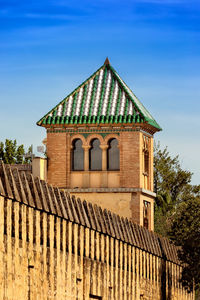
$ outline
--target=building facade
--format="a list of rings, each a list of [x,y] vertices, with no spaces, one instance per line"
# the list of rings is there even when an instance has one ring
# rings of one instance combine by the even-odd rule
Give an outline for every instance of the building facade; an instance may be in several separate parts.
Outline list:
[[[71,194],[101,206],[130,219],[139,224],[153,231],[153,206],[155,195],[153,191],[153,134],[161,129],[155,120],[132,92],[106,59],[104,65],[78,87],[40,120],[37,124],[46,128],[47,134],[46,144],[48,160],[48,166],[47,179],[49,183],[64,189]]]

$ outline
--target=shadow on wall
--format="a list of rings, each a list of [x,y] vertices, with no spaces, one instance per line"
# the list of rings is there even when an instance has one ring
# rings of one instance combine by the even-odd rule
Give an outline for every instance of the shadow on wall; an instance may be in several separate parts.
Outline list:
[[[167,265],[166,263],[167,259],[162,247],[162,245],[160,239],[158,239],[159,241],[160,246],[162,253],[162,258],[163,258],[160,271],[161,277],[161,291],[160,291],[161,296],[161,300],[171,300],[172,298],[172,276],[171,272],[169,268],[169,266],[167,270]]]
[[[161,265],[161,271],[160,269],[161,275],[161,300],[171,300],[172,298],[172,276],[170,270],[168,269],[166,273],[166,259],[164,258]],[[167,275],[168,273],[168,277]]]

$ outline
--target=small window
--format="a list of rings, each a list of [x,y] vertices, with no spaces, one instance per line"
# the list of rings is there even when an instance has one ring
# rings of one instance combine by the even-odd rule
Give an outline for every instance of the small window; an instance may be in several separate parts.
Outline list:
[[[149,227],[148,220],[145,216],[144,221],[144,226],[147,230]]]
[[[77,171],[79,170],[80,171],[84,170],[84,151],[82,147],[82,143],[81,139],[77,139],[73,141],[72,158],[72,170]]]
[[[89,160],[90,170],[102,170],[102,151],[100,147],[100,141],[97,139],[93,139],[91,143],[91,147],[89,153]]]
[[[146,151],[144,151],[144,173],[148,175],[149,175],[149,153],[146,149]]]
[[[110,170],[118,170],[120,169],[119,156],[118,140],[116,139],[111,139],[108,144],[107,157],[107,169]]]
[[[143,226],[147,229],[149,229],[149,225],[150,215],[151,211],[150,213],[150,206],[151,208],[150,204],[151,206],[150,202],[149,202],[145,200],[143,202]]]

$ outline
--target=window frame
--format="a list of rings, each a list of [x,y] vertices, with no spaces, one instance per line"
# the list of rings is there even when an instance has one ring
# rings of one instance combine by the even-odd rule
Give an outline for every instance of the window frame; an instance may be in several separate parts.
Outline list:
[[[112,137],[108,140],[107,145],[108,145],[107,154],[107,171],[120,171],[120,155],[119,146],[119,142],[117,138],[116,137]],[[112,148],[116,147],[118,151],[118,168],[110,168],[109,165],[109,160],[110,162],[109,155],[109,151],[112,147],[110,145],[113,140],[117,141],[117,145]]]
[[[84,171],[84,155],[83,142],[80,138],[76,137],[78,138],[75,138],[72,142],[71,160],[71,171],[75,172],[80,171]],[[82,158],[81,165],[82,163],[82,168],[79,168],[75,169],[74,166],[74,159],[75,161],[74,157],[75,143],[77,142],[80,141],[81,143],[81,147],[80,147],[82,150],[79,155],[83,156],[82,157],[81,160]]]
[[[94,138],[90,141],[89,157],[89,171],[102,171],[102,154],[101,143],[99,138],[96,137]],[[92,168],[92,164],[94,163],[96,159],[95,159],[93,163],[92,160],[92,155],[94,156],[97,155],[94,151],[94,154],[92,154],[92,151],[94,149],[93,144],[96,140],[97,142],[98,140],[99,144],[97,148],[99,152],[100,163],[101,167],[99,168]],[[93,158],[94,160],[94,157]]]

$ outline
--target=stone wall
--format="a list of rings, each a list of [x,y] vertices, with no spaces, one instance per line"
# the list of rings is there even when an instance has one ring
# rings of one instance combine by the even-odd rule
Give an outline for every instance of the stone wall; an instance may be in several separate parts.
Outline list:
[[[2,164],[0,171],[0,299],[6,300],[53,299],[107,299],[127,299],[163,300],[168,299],[186,300],[193,299],[193,295],[186,292],[181,286],[179,280],[181,272],[181,266],[177,257],[177,248],[166,239],[160,237],[146,229],[97,206],[71,198],[64,192],[45,183],[45,182],[14,170],[6,168]]]

